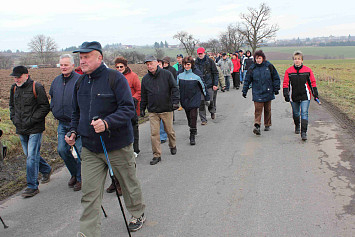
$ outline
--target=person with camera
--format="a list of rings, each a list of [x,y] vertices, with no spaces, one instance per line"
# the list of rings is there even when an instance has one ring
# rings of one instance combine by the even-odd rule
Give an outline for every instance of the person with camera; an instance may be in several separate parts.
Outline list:
[[[29,75],[27,67],[21,66],[15,66],[10,76],[13,76],[15,84],[12,85],[10,92],[10,99],[9,103],[10,111],[10,118],[15,126],[16,128],[16,133],[19,134],[23,150],[27,158],[26,162],[27,180],[27,187],[22,194],[22,197],[27,198],[32,197],[39,193],[38,184],[38,172],[42,173],[42,177],[41,184],[50,182],[50,177],[52,170],[51,166],[40,156],[40,150],[43,130],[45,130],[45,118],[50,111],[50,107],[44,87],[39,83],[32,80]]]
[[[63,160],[71,176],[71,177],[68,183],[69,188],[73,188],[74,191],[81,191],[81,163],[79,159],[75,159],[71,151],[71,147],[65,142],[65,135],[69,132],[72,110],[72,101],[74,86],[80,75],[74,71],[75,66],[74,63],[74,58],[69,54],[62,54],[59,61],[61,74],[54,79],[51,85],[49,93],[51,100],[50,107],[53,115],[59,122],[57,131],[58,135],[58,144],[57,149],[58,153]],[[78,137],[75,144],[78,151],[81,151],[82,146],[80,137]]]
[[[108,169],[103,143],[105,145],[114,175],[120,183],[125,204],[132,217],[128,227],[131,232],[141,229],[146,218],[144,214],[145,207],[141,187],[136,174],[136,168],[133,147],[133,130],[131,120],[135,114],[135,107],[127,80],[120,72],[107,68],[103,62],[102,46],[98,41],[85,42],[74,53],[79,53],[80,65],[84,74],[75,84],[72,103],[73,109],[71,120],[70,137],[66,136],[66,142],[70,145],[74,145],[76,136],[80,135],[82,139],[82,197],[81,201],[83,210],[80,220],[80,230],[86,237],[97,237],[101,236],[100,225],[101,220],[100,213],[105,181]],[[94,119],[97,115],[100,119]]]
[[[141,116],[144,117],[146,108],[148,109],[151,132],[151,139],[153,155],[153,159],[149,164],[154,165],[161,161],[160,125],[160,121],[162,120],[165,132],[167,133],[169,141],[169,146],[171,154],[174,155],[177,153],[175,132],[173,128],[173,110],[179,109],[179,93],[175,78],[172,73],[159,67],[157,59],[153,56],[149,56],[144,60],[149,72],[142,78],[141,91]]]

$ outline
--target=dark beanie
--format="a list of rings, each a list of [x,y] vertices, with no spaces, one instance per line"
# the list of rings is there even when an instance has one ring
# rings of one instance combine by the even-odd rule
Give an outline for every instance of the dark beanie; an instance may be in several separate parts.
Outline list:
[[[116,64],[122,63],[123,64],[127,67],[127,60],[123,57],[117,57],[114,62]]]

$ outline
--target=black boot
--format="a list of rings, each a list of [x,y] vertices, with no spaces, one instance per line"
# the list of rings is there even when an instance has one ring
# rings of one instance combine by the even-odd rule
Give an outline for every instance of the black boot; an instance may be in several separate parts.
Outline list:
[[[197,129],[195,128],[190,128],[190,145],[195,145],[196,144],[195,140],[195,136],[197,132]]]
[[[295,126],[295,134],[300,134],[300,117],[293,117],[294,122]]]
[[[303,141],[306,141],[307,139],[307,134],[308,120],[302,119],[301,120],[301,137]]]
[[[258,124],[253,125],[255,126],[253,130],[253,133],[257,135],[261,135],[260,130],[260,125]]]

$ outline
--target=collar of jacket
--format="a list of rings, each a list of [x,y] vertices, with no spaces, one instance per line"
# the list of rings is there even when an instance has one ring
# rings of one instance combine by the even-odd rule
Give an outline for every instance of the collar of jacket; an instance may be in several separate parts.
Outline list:
[[[94,78],[99,76],[104,69],[108,69],[107,68],[102,62],[101,65],[90,74],[88,74],[89,78]]]
[[[157,70],[155,72],[155,74],[154,74],[149,71],[148,72],[151,77],[156,78],[160,72],[162,70],[164,70],[158,66],[157,65]]]
[[[294,67],[298,72],[303,66],[303,64],[301,64],[298,68],[295,64]]]
[[[131,71],[131,69],[127,66],[124,72],[123,71],[123,75],[126,75],[130,73]]]
[[[64,77],[64,74],[62,74],[62,79],[66,82],[70,80],[73,76],[74,75],[74,71],[72,71],[69,76],[70,77]]]
[[[205,55],[203,59],[200,59],[198,56],[196,60],[201,62],[205,62],[207,59],[207,55]]]
[[[24,88],[32,81],[29,75],[28,78],[20,87],[18,87],[16,84],[16,87],[21,88]]]
[[[186,70],[185,68],[185,73],[192,73],[193,72],[192,69]]]

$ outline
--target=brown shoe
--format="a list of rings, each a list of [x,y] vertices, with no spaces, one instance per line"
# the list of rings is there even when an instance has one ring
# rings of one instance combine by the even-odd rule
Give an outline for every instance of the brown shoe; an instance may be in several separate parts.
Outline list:
[[[77,182],[76,177],[72,176],[68,183],[69,188],[74,188],[74,186]]]
[[[201,125],[207,125],[207,121],[203,121],[202,120]]]
[[[80,191],[81,189],[81,185],[82,187],[81,182],[76,182],[76,183],[73,188],[74,191]]]
[[[122,190],[118,181],[116,177],[115,179],[114,177],[116,185],[119,196],[122,196]],[[115,192],[115,190],[113,182],[111,184],[106,190],[107,193],[111,193]]]

